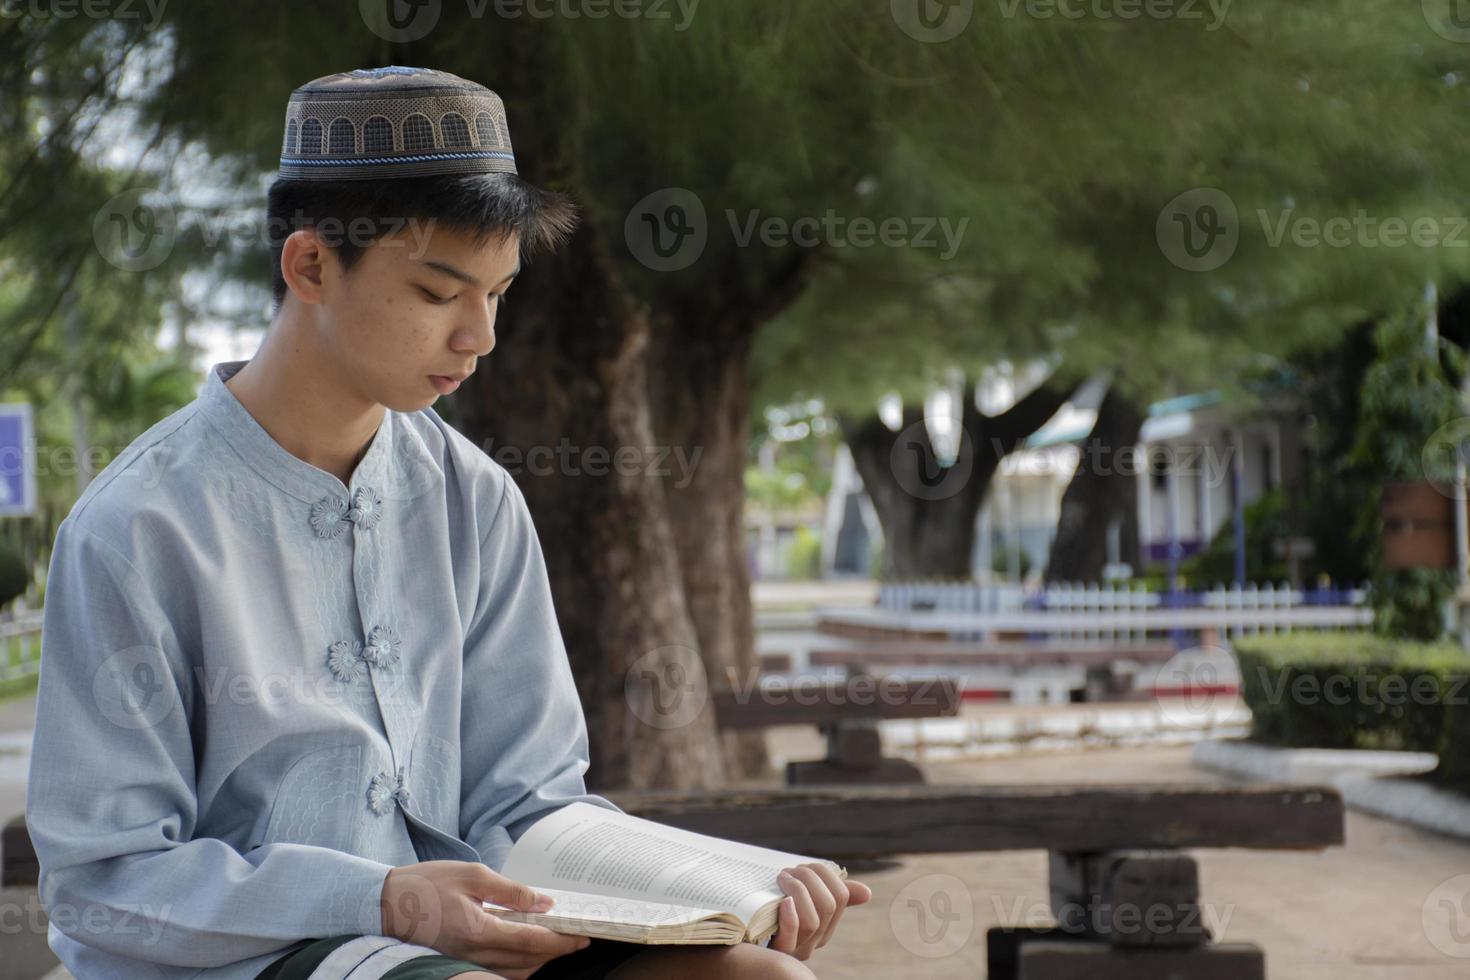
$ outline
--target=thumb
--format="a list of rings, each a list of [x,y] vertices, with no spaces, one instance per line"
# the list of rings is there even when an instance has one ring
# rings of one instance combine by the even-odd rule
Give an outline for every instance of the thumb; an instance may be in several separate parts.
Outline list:
[[[549,910],[554,903],[551,897],[537,893],[529,886],[509,879],[481,865],[482,874],[478,876],[477,891],[480,897],[517,911],[542,912]]]
[[[871,900],[873,894],[871,888],[865,884],[855,881],[848,881],[847,883],[849,897],[847,905],[852,906],[864,904]]]

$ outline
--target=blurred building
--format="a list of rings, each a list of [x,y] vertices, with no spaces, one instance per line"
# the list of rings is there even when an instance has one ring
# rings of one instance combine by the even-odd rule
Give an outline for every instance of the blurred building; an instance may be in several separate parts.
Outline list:
[[[1151,403],[1133,459],[1137,512],[1138,553],[1146,564],[1167,563],[1172,548],[1180,560],[1199,553],[1242,510],[1274,489],[1299,487],[1303,480],[1303,436],[1292,404],[1232,404],[1214,390]],[[1037,580],[1046,565],[1065,494],[1082,454],[1079,448],[1092,430],[1106,383],[1089,380],[1021,449],[1004,458],[978,515],[973,569],[976,580]],[[823,572],[828,575],[866,574],[883,533],[845,448],[838,456],[823,526]],[[996,378],[977,395],[986,414],[1002,411],[1016,399],[1013,379]],[[1126,553],[1117,521],[1109,530],[1110,577],[1143,574],[1119,561]]]

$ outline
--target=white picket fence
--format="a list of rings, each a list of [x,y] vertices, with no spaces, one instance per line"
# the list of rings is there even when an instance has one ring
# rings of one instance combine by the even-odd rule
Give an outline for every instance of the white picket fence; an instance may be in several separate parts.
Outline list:
[[[1136,587],[1091,584],[1058,584],[1029,595],[1016,584],[920,583],[885,583],[880,589],[876,608],[850,611],[853,619],[905,628],[947,630],[958,639],[979,640],[992,631],[1035,633],[1067,641],[1136,642],[1174,630],[1213,630],[1225,638],[1264,632],[1360,628],[1369,625],[1373,617],[1362,588],[1308,592],[1283,585],[1220,586],[1201,594],[1170,596]]]
[[[23,613],[10,619],[0,620],[0,683],[39,672],[41,642],[42,612],[37,611]]]

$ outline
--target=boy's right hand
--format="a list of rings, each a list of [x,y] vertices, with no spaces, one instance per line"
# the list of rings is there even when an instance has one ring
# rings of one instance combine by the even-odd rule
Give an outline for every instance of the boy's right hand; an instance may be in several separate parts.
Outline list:
[[[585,947],[590,941],[585,937],[565,935],[540,926],[501,919],[482,907],[482,899],[521,911],[542,912],[550,910],[553,900],[476,862],[439,860],[392,868],[384,881],[381,898],[383,935],[435,949],[448,956],[479,964],[508,980],[524,980],[550,960]]]

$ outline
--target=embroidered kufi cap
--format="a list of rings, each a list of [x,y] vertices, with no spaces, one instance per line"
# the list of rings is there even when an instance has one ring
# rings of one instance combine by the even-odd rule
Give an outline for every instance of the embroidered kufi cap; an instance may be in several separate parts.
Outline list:
[[[288,102],[279,177],[294,180],[374,179],[460,173],[517,172],[502,100],[487,87],[446,72],[413,67],[392,66],[326,75],[295,89]]]

